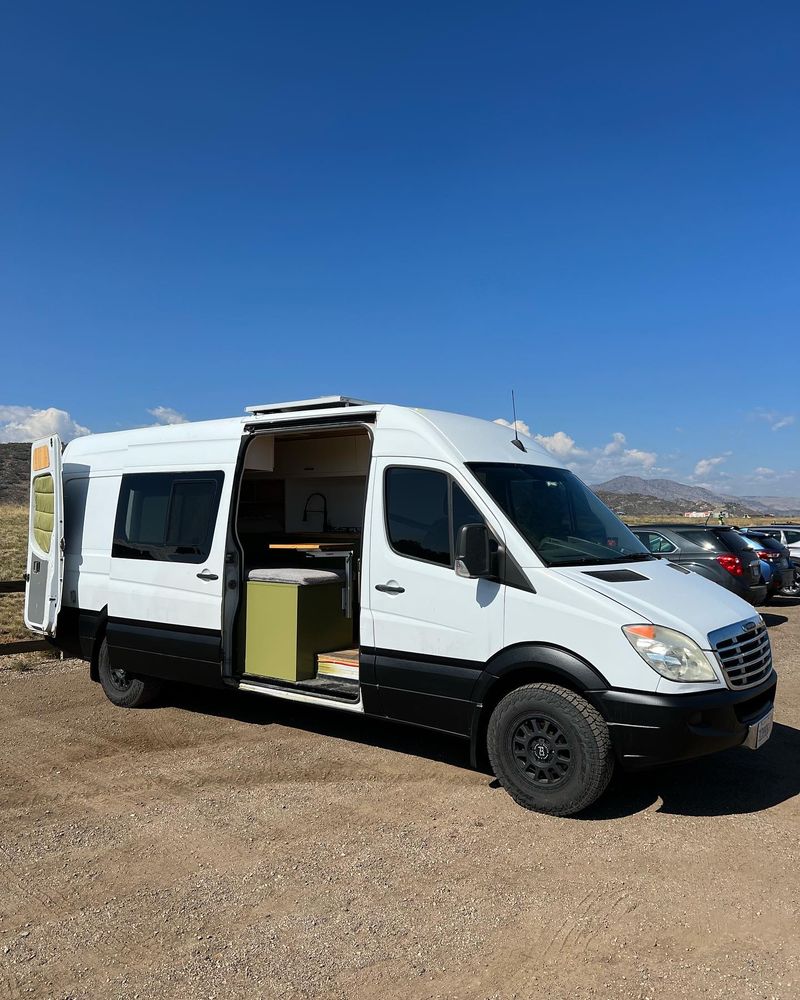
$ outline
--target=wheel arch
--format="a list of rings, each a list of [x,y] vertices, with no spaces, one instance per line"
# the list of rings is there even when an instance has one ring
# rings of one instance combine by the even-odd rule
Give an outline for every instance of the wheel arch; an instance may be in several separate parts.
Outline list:
[[[600,708],[599,702],[592,697],[592,691],[607,690],[610,686],[602,673],[584,658],[565,648],[547,644],[525,643],[509,647],[492,658],[476,684],[473,696],[475,703],[470,735],[470,758],[472,766],[481,769],[488,765],[486,742],[489,720],[495,707],[504,696],[516,688],[531,683],[548,683],[557,684],[585,697],[596,708]]]

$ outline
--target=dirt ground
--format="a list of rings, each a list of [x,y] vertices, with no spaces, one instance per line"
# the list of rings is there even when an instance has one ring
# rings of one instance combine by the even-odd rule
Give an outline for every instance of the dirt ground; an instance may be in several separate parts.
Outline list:
[[[646,775],[616,777],[607,796],[582,819],[555,819],[524,812],[485,774],[469,770],[463,744],[414,730],[248,696],[176,690],[162,707],[128,712],[112,707],[78,662],[41,661],[33,670],[0,670],[0,998],[13,998],[218,998],[460,998],[795,998],[800,992],[800,607],[787,601],[765,608],[781,677],[774,735],[760,752],[740,750]]]

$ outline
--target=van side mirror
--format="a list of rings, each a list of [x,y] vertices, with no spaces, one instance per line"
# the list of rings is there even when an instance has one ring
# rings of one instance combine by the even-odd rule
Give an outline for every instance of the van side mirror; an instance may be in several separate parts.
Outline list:
[[[456,538],[455,555],[455,571],[458,576],[466,578],[478,578],[491,576],[490,534],[486,525],[477,523],[462,525]]]

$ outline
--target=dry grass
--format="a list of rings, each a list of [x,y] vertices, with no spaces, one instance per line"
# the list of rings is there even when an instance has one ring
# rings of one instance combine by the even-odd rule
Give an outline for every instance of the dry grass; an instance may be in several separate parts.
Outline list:
[[[28,638],[30,634],[23,624],[23,612],[24,594],[0,594],[0,642]]]
[[[688,518],[676,513],[676,515],[630,515],[622,515],[621,519],[627,524],[633,525],[644,524],[661,524],[680,523],[688,526],[701,526],[705,524],[705,518]],[[800,526],[800,518],[794,517],[782,518],[778,516],[752,517],[731,516],[725,519],[725,524],[744,528],[745,527],[755,528],[776,523],[796,523]],[[708,525],[715,526],[719,525],[719,518],[712,517],[708,519]]]
[[[28,507],[23,505],[0,504],[0,581],[20,580],[24,575],[27,547]],[[23,604],[24,594],[0,594],[0,642],[27,638],[30,634],[25,628],[23,622]],[[31,662],[31,657],[41,659],[42,654],[13,655],[0,660],[0,666],[4,669],[26,669],[26,664]]]
[[[23,505],[0,504],[0,580],[8,580],[21,579],[25,570],[25,564],[27,544],[28,507]]]

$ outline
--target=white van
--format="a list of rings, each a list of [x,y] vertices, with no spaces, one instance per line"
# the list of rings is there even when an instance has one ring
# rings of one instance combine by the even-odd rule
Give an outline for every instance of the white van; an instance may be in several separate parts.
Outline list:
[[[271,697],[386,718],[447,732],[468,740],[474,766],[487,755],[497,778],[522,806],[560,815],[576,814],[603,793],[615,764],[637,768],[765,742],[770,733],[776,685],[768,633],[758,613],[730,592],[650,553],[589,489],[536,443],[492,422],[446,413],[329,397],[248,408],[246,417],[79,437],[62,450],[57,436],[33,444],[25,625],[87,661],[112,703],[130,708],[153,700],[163,680],[230,687]]]

